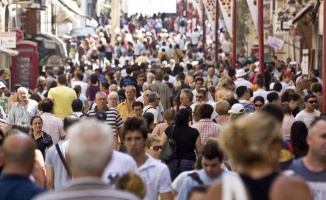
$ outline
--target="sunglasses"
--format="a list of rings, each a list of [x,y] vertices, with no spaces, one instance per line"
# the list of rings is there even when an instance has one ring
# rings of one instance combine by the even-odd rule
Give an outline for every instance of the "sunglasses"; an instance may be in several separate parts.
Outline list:
[[[262,104],[254,104],[255,107],[262,107],[264,105]]]
[[[152,146],[149,148],[155,151],[163,150],[161,149],[164,147],[161,146]]]
[[[199,99],[203,98],[203,96],[196,96],[196,98],[200,98]]]
[[[312,100],[310,101],[306,101],[309,102],[310,104],[317,103],[317,101],[316,100]]]

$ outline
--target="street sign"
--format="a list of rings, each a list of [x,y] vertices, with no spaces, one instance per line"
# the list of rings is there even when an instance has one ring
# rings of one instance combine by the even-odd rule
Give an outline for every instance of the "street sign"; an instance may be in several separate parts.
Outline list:
[[[16,32],[1,32],[0,35],[0,47],[3,48],[16,48]]]
[[[9,112],[9,98],[5,97],[0,97],[0,105],[3,109],[6,114],[7,116]]]

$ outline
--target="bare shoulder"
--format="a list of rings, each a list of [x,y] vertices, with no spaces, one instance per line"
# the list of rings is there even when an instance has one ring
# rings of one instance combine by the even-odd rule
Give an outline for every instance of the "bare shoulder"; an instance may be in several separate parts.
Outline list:
[[[282,175],[277,177],[277,178],[272,185],[270,192],[271,200],[286,200],[290,199],[303,200],[313,200],[310,190],[308,186],[304,180],[298,177],[294,176],[284,176]]]
[[[208,200],[221,200],[222,198],[222,183],[219,183],[215,184],[209,187],[207,192],[206,197],[205,199]]]

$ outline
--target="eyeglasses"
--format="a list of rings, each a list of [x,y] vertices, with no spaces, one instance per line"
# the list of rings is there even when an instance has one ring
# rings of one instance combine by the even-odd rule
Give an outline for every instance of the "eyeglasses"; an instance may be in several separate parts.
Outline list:
[[[199,99],[203,98],[203,96],[196,96],[196,98],[200,98]]]
[[[264,105],[262,104],[254,104],[255,107],[262,107]]]
[[[306,101],[309,102],[310,104],[317,103],[317,101],[316,100],[312,100],[310,101]]]
[[[164,147],[161,146],[152,146],[149,148],[155,151],[163,150],[161,149]]]

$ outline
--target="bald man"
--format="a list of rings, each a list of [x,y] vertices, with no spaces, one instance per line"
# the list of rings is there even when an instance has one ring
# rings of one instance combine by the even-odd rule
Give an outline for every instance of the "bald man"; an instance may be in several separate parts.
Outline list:
[[[35,150],[36,146],[34,141],[26,134],[22,133],[18,133],[18,134],[7,137],[2,147],[2,153],[0,158],[4,166],[4,175],[0,179],[0,186],[1,190],[0,195],[0,199],[21,200],[27,200],[31,199],[38,194],[44,192],[44,190],[34,185],[29,178],[30,175],[33,169],[35,157]]]

